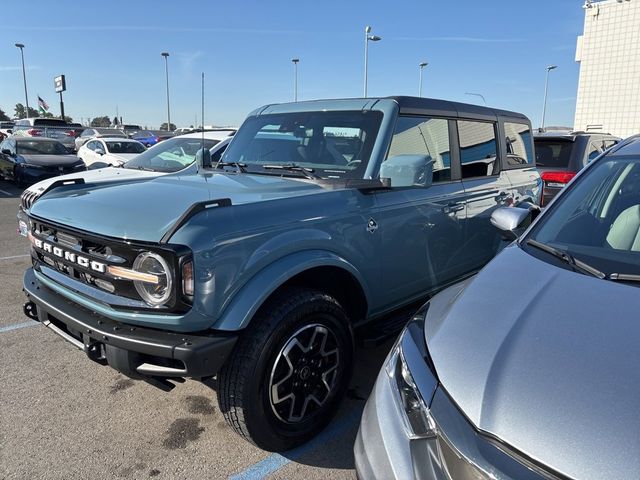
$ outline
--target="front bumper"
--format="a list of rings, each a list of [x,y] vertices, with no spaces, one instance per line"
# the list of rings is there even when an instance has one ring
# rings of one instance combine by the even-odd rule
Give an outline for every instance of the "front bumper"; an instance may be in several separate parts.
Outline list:
[[[48,288],[37,279],[31,267],[24,273],[23,288],[28,298],[24,313],[31,318],[41,322],[70,343],[82,350],[93,360],[105,363],[128,376],[138,378],[192,377],[197,378],[209,377],[216,374],[235,345],[238,336],[219,332],[181,333],[140,327],[116,322],[71,302]]]

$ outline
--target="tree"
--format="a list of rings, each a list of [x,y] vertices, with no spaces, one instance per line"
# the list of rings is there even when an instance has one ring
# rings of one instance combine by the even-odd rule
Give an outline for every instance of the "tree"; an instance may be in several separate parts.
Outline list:
[[[111,120],[109,116],[101,116],[99,117],[95,117],[91,120],[90,125],[92,127],[109,127],[111,124]]]
[[[0,107],[0,121],[9,121],[10,119],[2,109]]]
[[[167,130],[167,123],[165,122],[160,125],[160,130]],[[175,124],[171,123],[170,126],[170,130],[173,131],[177,128]]]
[[[24,105],[20,103],[17,103],[15,107],[15,117],[19,119],[29,118],[33,117],[37,117],[39,116],[38,111],[30,107],[29,108],[28,113],[27,115],[26,109]]]

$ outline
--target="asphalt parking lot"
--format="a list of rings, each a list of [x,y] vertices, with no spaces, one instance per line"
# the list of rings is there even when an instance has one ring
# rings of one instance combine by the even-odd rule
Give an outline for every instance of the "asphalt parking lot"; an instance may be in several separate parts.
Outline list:
[[[352,448],[362,409],[391,342],[375,349],[358,349],[354,378],[347,396],[334,420],[316,439],[290,452],[273,454],[259,450],[241,439],[229,429],[217,407],[215,380],[206,384],[189,380],[167,393],[145,383],[131,380],[106,367],[91,362],[86,356],[40,325],[27,319],[22,312],[24,296],[21,290],[22,274],[30,263],[26,239],[17,235],[15,215],[20,192],[12,184],[0,181],[0,354],[1,375],[0,402],[0,479],[33,478],[60,479],[96,477],[101,478],[281,478],[332,479],[355,478]]]

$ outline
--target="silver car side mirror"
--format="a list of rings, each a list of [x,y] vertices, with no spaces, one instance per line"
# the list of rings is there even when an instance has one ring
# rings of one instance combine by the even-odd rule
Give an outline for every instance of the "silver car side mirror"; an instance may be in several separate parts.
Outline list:
[[[518,236],[514,231],[529,217],[531,216],[531,212],[529,209],[514,207],[503,207],[495,210],[491,216],[491,222],[493,226],[505,232],[513,232],[514,238]]]

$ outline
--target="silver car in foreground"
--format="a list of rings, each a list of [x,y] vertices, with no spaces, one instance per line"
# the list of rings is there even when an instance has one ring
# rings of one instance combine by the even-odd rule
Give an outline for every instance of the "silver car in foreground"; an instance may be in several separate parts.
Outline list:
[[[610,479],[640,479],[640,137],[629,139],[598,158],[582,171],[515,242],[508,246],[476,276],[440,292],[414,316],[389,355],[366,405],[355,446],[356,469],[360,478],[479,479],[537,479],[541,478]],[[513,208],[495,211],[491,223],[507,232],[530,220],[530,211]]]

